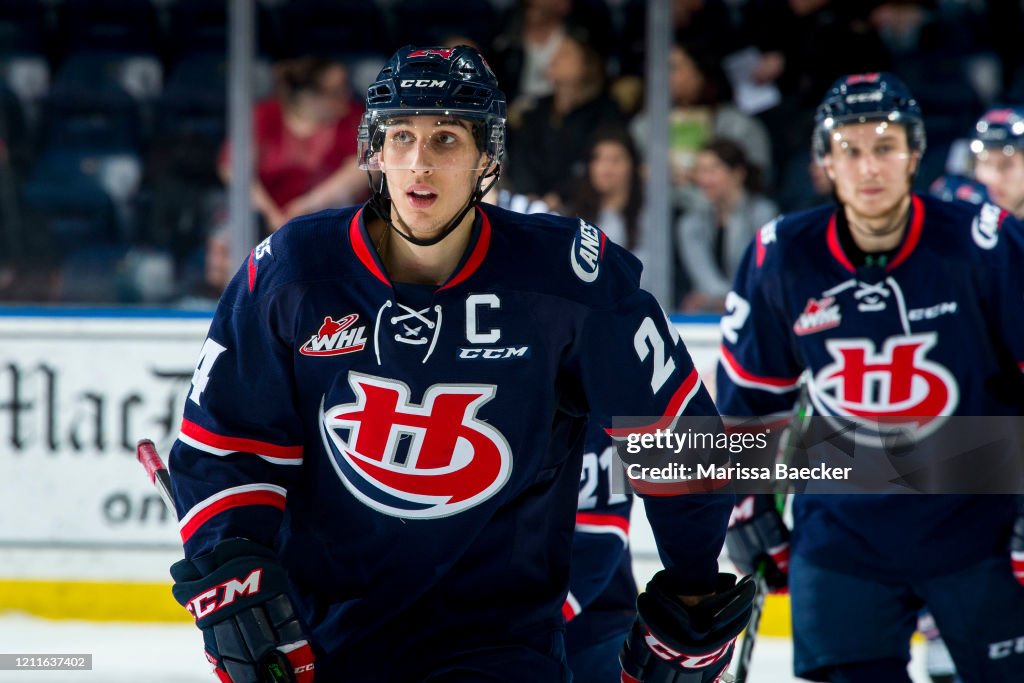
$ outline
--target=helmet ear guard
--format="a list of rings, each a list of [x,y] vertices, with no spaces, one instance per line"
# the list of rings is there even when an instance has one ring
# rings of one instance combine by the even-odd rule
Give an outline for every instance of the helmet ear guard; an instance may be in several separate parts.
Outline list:
[[[891,73],[882,72],[844,76],[835,81],[816,111],[812,146],[815,159],[820,163],[831,150],[831,138],[836,129],[845,125],[875,121],[882,121],[904,125],[910,150],[920,155],[926,150],[926,135],[920,108],[905,84]]]

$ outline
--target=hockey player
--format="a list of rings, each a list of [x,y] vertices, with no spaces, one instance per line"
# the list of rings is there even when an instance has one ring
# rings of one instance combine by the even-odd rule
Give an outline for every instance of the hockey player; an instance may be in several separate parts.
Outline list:
[[[970,148],[974,155],[974,171],[976,179],[985,186],[993,202],[1018,218],[1024,218],[1024,106],[1019,105],[989,109],[975,125],[975,135],[971,142]]]
[[[186,558],[172,568],[175,596],[193,612],[221,680],[255,682],[258,671],[293,669],[293,679],[354,682],[567,681],[562,621],[586,418],[610,428],[612,415],[657,415],[661,426],[681,415],[717,415],[686,351],[653,297],[638,289],[639,263],[606,240],[597,228],[573,219],[518,214],[477,204],[498,172],[504,146],[505,100],[490,69],[475,50],[405,47],[393,56],[367,91],[367,109],[359,134],[360,162],[371,172],[373,197],[366,206],[327,211],[294,220],[255,248],[221,299],[195,373],[170,467]],[[732,496],[711,495],[653,496],[646,508],[668,566],[647,587],[623,662],[635,679],[678,674],[694,681],[713,681],[727,665],[733,642],[750,610],[750,583],[716,571]]]
[[[585,441],[575,530],[573,538],[569,590],[563,610],[567,622],[566,633],[567,660],[575,683],[602,683],[618,680],[620,650],[632,624],[638,590],[633,576],[632,557],[629,548],[630,515],[633,501],[633,495],[615,492],[612,482],[613,469],[619,466],[612,441],[599,426],[590,424]]]
[[[911,194],[911,183],[926,143],[920,110],[906,86],[888,73],[849,76],[836,81],[817,111],[813,143],[818,160],[833,181],[838,204],[782,217],[763,227],[746,254],[722,319],[723,347],[718,379],[718,404],[725,420],[791,411],[802,374],[816,414],[898,423],[903,415],[923,423],[959,415],[1020,415],[1024,406],[1024,324],[1018,310],[1023,292],[1024,237],[1020,223],[992,205],[976,206]],[[770,500],[739,501],[748,513],[730,530],[729,551],[738,567],[749,572],[765,561],[777,586],[787,575],[772,559],[788,557],[796,675],[815,681],[888,683],[909,680],[906,669],[918,609],[927,604],[965,682],[1021,680],[1024,653],[1024,591],[1010,561],[1024,550],[1024,520],[1014,534],[1015,500],[999,495],[795,495],[792,541]]]

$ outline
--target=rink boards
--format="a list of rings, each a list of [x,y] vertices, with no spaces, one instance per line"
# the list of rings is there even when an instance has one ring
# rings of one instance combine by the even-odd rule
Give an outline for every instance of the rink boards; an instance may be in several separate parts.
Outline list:
[[[151,438],[164,455],[174,440],[196,361],[210,320],[207,312],[71,309],[1,309],[0,314],[0,498],[0,610],[15,610],[53,618],[152,621],[184,621],[189,616],[169,597],[167,567],[181,554],[177,526],[135,460],[135,441]],[[711,390],[720,339],[716,317],[673,319]],[[656,550],[643,513],[637,510],[630,539],[636,557],[656,562]],[[773,599],[764,627],[767,633],[788,634],[788,603]]]

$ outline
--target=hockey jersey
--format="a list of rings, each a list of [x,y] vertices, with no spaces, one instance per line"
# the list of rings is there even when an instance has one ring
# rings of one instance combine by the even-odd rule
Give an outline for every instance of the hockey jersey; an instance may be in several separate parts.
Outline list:
[[[633,575],[632,558],[629,548],[629,532],[633,494],[617,492],[612,484],[614,471],[621,466],[615,455],[613,442],[599,425],[589,424],[585,438],[575,530],[573,539],[569,591],[562,611],[567,621],[566,645],[570,653],[604,641],[618,634],[625,636],[633,622],[638,591]]]
[[[1019,313],[1024,296],[1024,237],[1021,224],[993,205],[974,206],[914,195],[905,238],[886,266],[855,267],[841,248],[834,206],[783,216],[762,228],[749,248],[726,303],[727,311],[721,322],[723,342],[717,385],[717,403],[727,421],[750,416],[776,416],[792,410],[800,377],[806,370],[809,395],[816,413],[850,419],[909,421],[924,435],[952,416],[1021,415],[1024,401],[1024,318]],[[883,578],[926,576],[967,566],[990,554],[1005,555],[1014,506],[1008,495],[801,495],[794,498],[793,550],[826,567]]]
[[[221,298],[195,372],[170,467],[186,556],[195,558],[229,537],[245,537],[276,549],[291,578],[296,607],[311,629],[320,671],[352,680],[415,680],[448,654],[496,642],[515,642],[562,628],[586,419],[608,427],[616,415],[716,415],[689,356],[655,299],[638,288],[640,264],[579,219],[518,214],[491,207],[478,210],[469,246],[452,276],[440,287],[391,282],[369,239],[362,208],[332,210],[294,220],[256,247]],[[725,494],[652,497],[647,513],[671,570],[696,592],[712,588],[732,498]]]

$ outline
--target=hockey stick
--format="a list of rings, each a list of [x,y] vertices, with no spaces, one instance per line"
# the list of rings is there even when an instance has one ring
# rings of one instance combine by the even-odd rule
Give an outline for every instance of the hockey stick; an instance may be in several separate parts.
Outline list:
[[[137,442],[137,458],[139,462],[145,469],[151,481],[161,496],[170,511],[176,516],[176,507],[171,490],[169,471],[156,450],[154,443],[148,439],[142,439]],[[291,666],[286,657],[276,650],[272,656],[261,662],[262,668],[258,673],[258,683],[295,683],[295,678]]]
[[[145,469],[150,479],[170,511],[175,514],[176,508],[171,491],[169,473],[155,447],[154,443],[148,439],[142,439],[137,442],[137,458],[139,462]]]
[[[766,576],[767,563],[763,560],[756,569],[754,579],[757,590],[754,600],[750,619],[744,633],[738,657],[734,683],[746,683],[761,619],[769,589]],[[780,462],[789,464],[796,447],[805,431],[806,421],[811,415],[811,409],[807,387],[805,382],[801,387],[794,409],[794,417],[781,436],[779,446]],[[777,487],[774,493],[776,507],[781,516],[785,507],[788,486]]]

